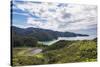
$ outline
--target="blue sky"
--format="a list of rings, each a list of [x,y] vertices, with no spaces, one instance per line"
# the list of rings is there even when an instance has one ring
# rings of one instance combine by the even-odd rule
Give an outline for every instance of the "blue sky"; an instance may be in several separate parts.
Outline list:
[[[45,2],[41,2],[25,1],[20,1],[16,0],[18,1],[13,1],[12,6],[12,25],[23,28],[32,27],[38,28],[47,29],[58,31],[66,32],[67,31],[82,33],[84,33],[92,35],[96,35],[97,29],[97,6],[93,5],[87,5],[77,4],[61,3],[55,3]]]

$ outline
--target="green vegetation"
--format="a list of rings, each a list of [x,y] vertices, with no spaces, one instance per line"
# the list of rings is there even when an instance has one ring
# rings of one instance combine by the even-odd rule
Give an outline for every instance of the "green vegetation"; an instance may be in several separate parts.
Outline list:
[[[30,37],[34,39],[35,40],[42,41],[51,41],[58,38],[59,37],[70,37],[83,36],[89,36],[85,34],[81,34],[70,32],[64,32],[54,31],[46,29],[36,28],[31,27],[25,28],[21,28],[13,26],[11,26],[12,31],[10,32],[12,32],[12,36],[14,36],[16,40],[16,37],[15,36],[19,37],[17,36],[21,37],[25,37],[30,38]],[[19,41],[19,40],[18,39],[18,41]],[[36,42],[37,41],[35,41],[35,42]],[[22,45],[22,44],[21,43],[21,45]]]
[[[12,60],[13,66],[20,65],[33,65],[48,64],[52,64],[65,63],[80,62],[92,62],[97,61],[97,39],[92,39],[94,40],[82,40],[78,41],[80,40],[74,41],[60,41],[54,44],[49,46],[29,47],[14,47],[13,50],[13,55]],[[41,49],[43,50],[39,53],[33,54],[31,53],[33,49]]]

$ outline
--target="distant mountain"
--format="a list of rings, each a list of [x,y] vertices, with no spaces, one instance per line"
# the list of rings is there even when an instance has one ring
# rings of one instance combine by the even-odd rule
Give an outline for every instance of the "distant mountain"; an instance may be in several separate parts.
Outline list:
[[[57,39],[59,37],[71,37],[84,36],[89,36],[85,34],[81,34],[70,32],[64,32],[54,31],[46,29],[35,28],[31,27],[27,28],[20,28],[13,26],[11,26],[13,37],[14,35],[18,36],[23,37],[23,36],[32,37],[40,41],[49,41],[55,39]]]

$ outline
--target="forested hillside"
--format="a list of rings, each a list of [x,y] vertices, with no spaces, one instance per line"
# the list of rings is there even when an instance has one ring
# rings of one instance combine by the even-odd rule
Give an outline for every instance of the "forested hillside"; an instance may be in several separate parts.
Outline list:
[[[20,28],[13,26],[11,26],[12,32],[12,36],[16,36],[17,38],[17,36],[22,37],[30,37],[35,39],[39,41],[50,41],[58,38],[59,37],[70,37],[83,36],[89,36],[85,34],[81,34],[70,32],[62,32],[49,30],[45,29],[35,28],[31,27],[27,28]]]

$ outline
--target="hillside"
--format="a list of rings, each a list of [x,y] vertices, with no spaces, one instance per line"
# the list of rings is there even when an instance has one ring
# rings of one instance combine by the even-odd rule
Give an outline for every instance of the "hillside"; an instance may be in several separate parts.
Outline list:
[[[85,62],[96,61],[97,55],[97,43],[95,41],[91,40],[85,40],[81,41],[59,41],[61,42],[54,44],[56,45],[52,45],[51,44],[52,48],[50,46],[47,52],[46,51],[47,56],[49,53],[49,56],[52,56],[49,58],[53,59],[49,62],[52,63],[64,63],[79,62]],[[54,47],[58,47],[56,48],[54,50]],[[61,46],[62,45],[64,46]]]
[[[60,42],[53,44],[55,45],[51,45],[42,49],[45,50],[40,53],[34,55],[34,53],[33,55],[29,49],[34,49],[32,48],[14,48],[13,51],[13,65],[31,65],[46,64],[54,64],[63,63],[67,63],[82,62],[90,62],[97,61],[97,45],[95,40],[84,40],[80,41],[58,41]]]
[[[35,28],[32,27],[28,28],[20,28],[13,26],[11,26],[12,32],[14,37],[15,36],[17,35],[18,36],[22,36],[20,37],[25,36],[32,37],[38,40],[39,41],[48,41],[56,39],[59,37],[70,37],[83,36],[89,36],[85,34],[81,34],[70,32],[62,32],[49,30],[45,29]]]

